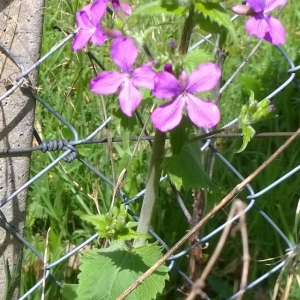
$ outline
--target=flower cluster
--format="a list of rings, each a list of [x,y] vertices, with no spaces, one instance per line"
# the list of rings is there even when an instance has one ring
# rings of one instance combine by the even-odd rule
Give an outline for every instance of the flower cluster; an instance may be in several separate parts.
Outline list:
[[[76,17],[76,23],[79,30],[74,39],[72,46],[73,51],[78,51],[84,48],[90,40],[94,45],[102,45],[108,37],[112,37],[120,36],[122,32],[104,29],[101,27],[100,22],[104,15],[107,9],[108,4],[109,0],[97,0],[92,3],[87,5],[77,12]],[[128,15],[132,14],[131,13],[131,7],[126,3],[120,0],[111,0],[112,6],[116,11],[121,11]]]
[[[124,114],[130,117],[141,102],[142,96],[138,88],[143,87],[152,90],[153,95],[158,98],[166,99],[171,98],[172,100],[156,108],[152,114],[151,118],[155,127],[161,131],[169,131],[178,125],[182,118],[183,109],[186,107],[188,115],[192,122],[199,127],[209,128],[214,126],[219,122],[220,114],[218,107],[213,103],[202,100],[193,95],[194,93],[207,91],[213,88],[219,80],[221,73],[219,67],[212,63],[205,63],[199,66],[190,76],[184,70],[178,80],[171,72],[165,71],[156,74],[149,65],[143,65],[134,69],[132,68],[138,54],[138,50],[133,41],[128,37],[118,37],[112,42],[111,51],[111,55],[112,59],[121,70],[121,72],[111,71],[103,71],[95,78],[91,80],[90,89],[94,92],[100,94],[110,94],[119,92],[119,101],[120,107]],[[171,71],[171,65],[165,67]]]
[[[72,45],[73,50],[77,51],[85,47],[90,40],[94,45],[103,45],[108,38],[113,38],[110,52],[112,59],[121,71],[103,71],[97,77],[92,79],[90,83],[90,88],[92,92],[103,95],[118,93],[119,105],[124,114],[131,117],[142,101],[142,94],[140,88],[148,88],[157,99],[171,99],[155,109],[150,117],[156,128],[164,132],[171,130],[181,122],[182,115],[185,110],[191,121],[198,127],[210,128],[216,125],[220,119],[220,112],[216,103],[205,101],[194,94],[207,91],[215,87],[221,76],[221,69],[211,62],[201,64],[190,74],[183,70],[178,78],[174,75],[171,64],[165,64],[164,71],[157,73],[152,69],[151,64],[146,64],[133,68],[138,56],[138,49],[131,38],[123,35],[120,31],[101,27],[101,21],[110,3],[116,13],[131,14],[131,7],[126,3],[120,0],[96,0],[77,12],[76,19],[78,30]],[[285,5],[288,0],[248,0],[246,5],[237,5],[230,8],[237,14],[250,16],[246,23],[246,29],[248,33],[276,45],[283,44],[286,39],[285,29],[279,21],[268,14],[277,7]],[[169,45],[175,52],[175,41],[170,41]]]

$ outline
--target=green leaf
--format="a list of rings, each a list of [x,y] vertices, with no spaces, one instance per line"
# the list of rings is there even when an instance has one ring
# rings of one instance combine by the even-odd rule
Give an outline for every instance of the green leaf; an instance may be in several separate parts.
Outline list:
[[[70,300],[78,300],[81,298],[78,298],[77,291],[79,285],[77,284],[68,284],[64,283],[62,288],[61,291],[61,292],[63,299]]]
[[[183,14],[188,10],[187,6],[180,6],[177,4],[165,5],[167,4],[163,2],[165,1],[152,1],[144,5],[140,6],[134,10],[133,16],[136,15],[143,15],[162,14],[177,15],[179,16]]]
[[[114,240],[129,240],[141,237],[142,238],[151,238],[151,236],[147,234],[142,234],[130,229],[137,226],[137,223],[131,221],[127,223],[128,215],[123,205],[121,205],[119,210],[117,207],[113,207],[112,212],[105,215],[81,215],[80,218],[93,224],[96,229],[102,238],[103,237],[108,238]]]
[[[80,266],[79,283],[79,287],[77,291],[79,299],[84,300],[114,300],[142,274],[148,270],[153,264],[162,257],[161,248],[154,244],[149,244],[141,247],[128,249],[124,243],[118,242],[114,242],[109,248],[103,249],[92,249],[84,252],[81,259],[82,265]],[[157,294],[162,292],[166,281],[168,278],[168,268],[165,266],[161,266],[135,290],[125,299],[130,300],[137,300],[141,299],[146,300],[155,299]]]
[[[214,184],[210,180],[203,168],[201,161],[201,154],[200,147],[198,142],[191,143],[185,144],[180,155],[174,155],[165,159],[162,165],[164,171],[170,174],[182,179],[182,184],[185,189],[192,188],[197,189],[195,188],[205,187],[216,188]]]
[[[100,233],[101,237],[105,237],[106,233],[105,229],[107,225],[108,222],[104,215],[81,215],[80,217],[81,219],[89,222],[94,225],[94,226],[99,233]]]
[[[171,181],[175,186],[177,190],[180,190],[182,186],[182,178],[179,177],[170,173],[168,175]]]
[[[235,153],[239,153],[244,150],[251,139],[254,136],[255,132],[254,128],[251,125],[269,117],[270,114],[274,109],[271,104],[270,100],[266,98],[259,102],[254,99],[254,92],[250,89],[249,103],[242,106],[240,115],[238,118],[243,135],[243,143],[240,149]]]
[[[205,18],[201,12],[200,14],[195,17],[200,28],[200,29],[212,34],[223,34],[226,32],[226,28],[216,22],[215,22],[208,18]]]
[[[229,16],[226,11],[219,3],[205,2],[196,2],[195,5],[196,10],[206,18],[209,18],[211,22],[215,22],[221,26],[222,26],[227,29],[230,34],[231,34],[234,40],[238,39],[236,38],[236,32],[232,23]],[[200,29],[202,23],[205,23],[205,20],[201,19],[196,23],[200,23]]]
[[[115,239],[118,240],[122,241],[134,239],[139,238],[151,239],[151,235],[149,234],[145,234],[139,233],[133,230],[126,228],[124,228],[116,233],[116,235]]]
[[[255,134],[255,131],[253,127],[248,125],[243,125],[241,126],[243,135],[243,141],[242,145],[239,150],[236,151],[236,153],[239,153],[243,151],[246,147]]]
[[[213,61],[214,59],[212,53],[209,53],[204,50],[200,48],[197,48],[189,52],[184,56],[183,61],[183,68],[189,73],[190,73],[195,70],[196,66],[197,67],[202,63],[209,61]]]
[[[172,154],[174,155],[178,155],[181,153],[182,149],[186,142],[188,142],[191,130],[192,130],[193,126],[186,116],[183,116],[181,123],[170,132],[170,139]]]

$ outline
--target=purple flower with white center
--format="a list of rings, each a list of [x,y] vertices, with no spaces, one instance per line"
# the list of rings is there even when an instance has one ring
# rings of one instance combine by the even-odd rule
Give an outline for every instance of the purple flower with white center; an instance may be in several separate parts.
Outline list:
[[[169,131],[178,125],[182,118],[183,109],[186,107],[188,116],[197,127],[210,128],[216,125],[220,119],[220,112],[218,106],[212,102],[205,101],[193,95],[195,93],[208,91],[215,87],[221,75],[221,71],[219,67],[212,63],[203,63],[196,68],[188,77],[187,71],[182,71],[179,80],[171,73],[164,71],[157,74],[154,78],[154,86],[153,95],[158,98],[172,98],[172,101],[164,104],[155,109],[151,115],[151,119],[155,127],[159,130],[163,132]]]
[[[121,70],[123,72],[111,71],[103,71],[95,78],[91,80],[90,87],[91,91],[103,95],[112,94],[119,91],[119,101],[120,107],[123,113],[128,116],[131,117],[134,111],[139,105],[142,99],[142,95],[138,88],[143,87],[149,89],[153,89],[154,85],[153,79],[156,74],[149,66],[143,65],[135,69],[131,69],[138,55],[138,50],[133,41],[128,37],[121,36],[113,40],[111,48],[111,55],[112,59]]]
[[[132,9],[131,11],[131,6],[125,2],[124,2],[121,0],[111,0],[112,5],[115,10],[119,10],[123,11],[126,15],[131,15]]]
[[[92,3],[87,5],[81,10],[76,13],[76,23],[79,29],[79,31],[76,35],[73,41],[72,47],[73,51],[78,51],[85,47],[90,40],[91,40],[94,45],[100,45],[104,44],[105,40],[107,39],[107,35],[105,33],[102,29],[99,23],[103,16],[107,8],[108,0],[97,0]]]
[[[246,23],[246,29],[250,35],[254,35],[260,39],[264,39],[269,42],[275,45],[280,45],[285,43],[286,39],[286,33],[284,27],[279,20],[270,16],[269,13],[279,6],[284,6],[287,2],[287,0],[247,0],[247,2],[253,10],[252,16]]]

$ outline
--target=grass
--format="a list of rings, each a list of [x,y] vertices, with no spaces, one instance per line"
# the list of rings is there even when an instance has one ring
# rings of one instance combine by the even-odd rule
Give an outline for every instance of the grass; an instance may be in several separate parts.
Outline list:
[[[112,196],[112,189],[75,160],[72,164],[62,162],[38,179],[29,190],[25,235],[28,241],[43,255],[48,242],[48,261],[52,262],[63,256],[69,248],[80,244],[94,233],[93,228],[79,218],[80,213],[97,213],[96,203],[102,213],[108,212]],[[87,56],[84,52],[72,53],[70,44],[66,44],[41,65],[39,80],[39,95],[75,127],[81,139],[89,134],[111,114],[118,115],[115,96],[102,98],[88,91],[89,79],[95,76]],[[259,100],[263,99],[288,78],[287,71],[289,66],[277,49],[264,42],[259,50],[225,92],[221,99],[222,125],[237,116],[241,106],[248,98],[248,89],[252,89]],[[93,166],[115,182],[132,154],[134,144],[129,142],[131,131],[121,128],[125,121],[114,118],[112,124],[97,137],[124,136],[124,142],[116,144],[111,148],[105,144],[91,144],[78,147],[79,152]],[[246,215],[251,255],[250,281],[254,280],[272,268],[262,260],[285,254],[286,245],[258,213],[253,210]],[[299,175],[296,174],[259,198],[257,203],[283,231],[292,242],[296,243],[293,230],[295,212],[299,196]],[[285,138],[254,138],[243,153],[235,154],[241,143],[240,139],[219,139],[217,148],[236,168],[244,176],[249,175],[284,142]],[[162,185],[153,221],[153,228],[169,245],[173,245],[188,230],[189,226],[167,184]],[[53,29],[54,24],[69,32],[73,29],[75,12],[84,5],[86,1],[48,0],[46,4],[43,32],[42,55],[65,36],[63,32]],[[223,291],[225,296],[231,294],[240,274],[239,264],[242,253],[239,236],[229,239],[208,281],[215,296]],[[272,131],[295,131],[299,126],[299,91],[293,83],[273,98],[278,117],[256,125],[257,132]],[[299,164],[299,148],[296,141],[251,183],[255,191],[261,190]],[[258,41],[247,36],[244,29],[244,19],[240,18],[235,24],[239,38],[238,44],[226,43],[226,50],[229,54],[225,61],[223,77],[226,81]],[[142,143],[130,166],[124,189],[130,197],[145,187],[149,157],[148,143]],[[295,1],[288,4],[280,18],[288,33],[288,39],[284,48],[296,65],[300,63],[299,14]],[[71,138],[69,130],[41,106],[37,104],[35,125],[43,139]],[[238,182],[234,175],[217,159],[212,180],[221,188],[217,191],[208,195],[207,212],[227,194]],[[26,248],[24,252],[21,294],[29,290],[41,277],[41,262]],[[51,273],[62,282],[75,283],[78,272],[78,261],[76,257],[71,261],[64,261],[52,269]],[[148,45],[156,55],[163,43],[178,36],[182,20],[153,32],[155,41]],[[269,299],[277,277],[276,273],[246,295],[244,299],[254,299],[254,295],[262,295],[263,299]],[[161,299],[184,299],[177,289],[181,287],[182,281],[178,274],[172,270],[171,278]],[[57,157],[57,153],[46,154],[32,153],[31,175],[35,175]],[[208,234],[226,220],[228,208],[215,216],[203,229],[203,234]],[[60,299],[59,288],[50,280],[46,280],[45,299]],[[107,68],[111,65],[107,46],[92,50]],[[141,30],[145,30],[151,22],[162,22],[161,17],[150,17],[137,24]],[[191,212],[192,191],[181,190],[181,195]],[[218,241],[219,235],[215,235],[204,252],[210,256]],[[137,136],[140,130],[135,121],[130,121],[131,128]],[[187,260],[184,256],[179,262],[180,268],[186,272]],[[38,289],[28,299],[40,299],[42,291]],[[297,299],[297,285],[290,292],[290,299]],[[150,104],[146,103],[142,109],[145,118],[148,114]],[[131,207],[138,213],[139,202]],[[243,199],[248,195],[244,192],[238,196]]]

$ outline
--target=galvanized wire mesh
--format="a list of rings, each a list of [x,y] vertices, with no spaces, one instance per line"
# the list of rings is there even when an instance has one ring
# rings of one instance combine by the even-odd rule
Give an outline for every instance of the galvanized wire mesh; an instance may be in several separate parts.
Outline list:
[[[55,159],[45,168],[32,178],[24,185],[19,187],[11,194],[0,202],[0,208],[15,200],[15,197],[22,191],[26,189],[52,168],[56,166],[59,162],[63,160],[71,163],[75,160],[79,161],[88,171],[92,172],[113,189],[114,185],[112,181],[80,156],[76,146],[94,143],[103,143],[107,141],[106,139],[93,139],[99,132],[109,125],[112,118],[108,117],[100,126],[81,140],[74,126],[57,112],[46,102],[35,93],[31,92],[34,98],[63,124],[70,130],[73,135],[73,140],[58,140],[44,141],[40,140],[37,132],[35,130],[35,136],[40,145],[26,149],[0,149],[0,157],[7,157],[31,152],[39,150],[43,152],[60,150],[64,152]],[[286,244],[286,257],[274,266],[270,267],[269,271],[247,285],[246,290],[251,289],[270,276],[284,267],[291,257],[296,256],[298,251],[299,245],[294,245],[290,240],[283,232],[279,225],[274,223],[272,219],[258,206],[256,200],[279,184],[284,184],[286,180],[294,175],[300,169],[300,165],[291,170],[287,170],[286,174],[259,191],[254,191],[250,184],[246,185],[248,192],[246,209],[244,211],[245,214],[251,210],[261,215],[264,219]],[[1,217],[1,223],[8,233],[15,237],[26,247],[32,251],[44,266],[45,273],[43,277],[23,295],[19,299],[25,299],[31,295],[33,291],[40,287],[46,279],[51,280],[56,284],[61,286],[61,284],[51,272],[53,267],[68,259],[94,240],[98,238],[98,233],[92,236],[56,261],[45,261],[43,254],[38,252],[30,243],[13,228]],[[1,50],[20,67],[20,73],[17,77],[16,83],[9,88],[5,94],[1,95],[0,101],[5,99],[24,83],[27,75],[39,66],[56,51],[73,38],[74,32],[61,41],[39,60],[29,68],[25,69],[21,61],[8,49],[4,45],[0,43]],[[235,217],[218,227],[213,231],[203,237],[196,243],[182,251],[171,256],[168,260],[170,269],[175,269],[183,278],[189,284],[193,284],[186,274],[177,268],[176,261],[182,257],[187,255],[193,248],[205,243],[218,233],[222,231],[228,224],[236,221],[240,216]],[[265,97],[271,99],[287,86],[294,83],[299,90],[300,86],[294,75],[300,68],[300,66],[295,66],[288,54],[284,51],[283,47],[277,47],[278,50],[286,60],[290,67],[287,71],[288,79],[269,95]],[[227,172],[232,172],[241,182],[245,179],[234,166],[221,154],[217,151],[208,139],[201,148],[201,151],[211,151],[218,159],[222,161]],[[136,219],[139,218],[131,211],[130,206],[144,195],[144,190],[137,193],[134,197],[128,198],[121,189],[119,192],[130,214]],[[163,246],[165,250],[170,250],[167,244],[152,230],[150,230],[151,235]],[[204,43],[212,36],[209,35],[189,49],[190,51]],[[223,91],[236,75],[235,73],[221,89]],[[249,55],[249,58],[257,49],[261,43],[260,41]],[[235,299],[242,292],[240,291],[232,296],[228,299]],[[225,126],[228,126],[235,122],[234,120]],[[160,179],[163,181],[167,179],[166,176]],[[150,138],[144,137],[145,141]],[[231,19],[236,20],[236,16]]]

